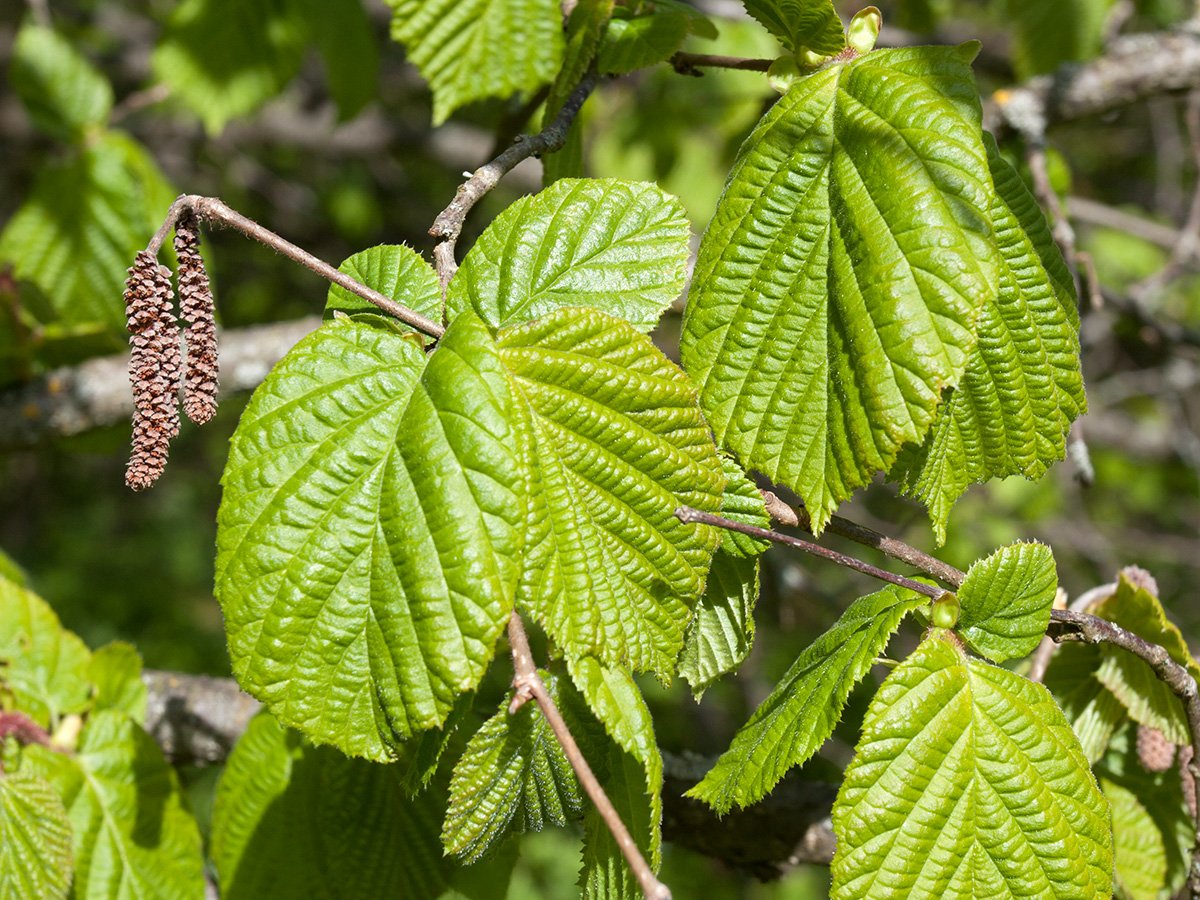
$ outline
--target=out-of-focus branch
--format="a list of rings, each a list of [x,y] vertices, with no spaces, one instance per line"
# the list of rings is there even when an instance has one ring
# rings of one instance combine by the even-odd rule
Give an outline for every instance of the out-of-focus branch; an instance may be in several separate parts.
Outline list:
[[[0,392],[0,450],[31,446],[45,439],[67,437],[128,419],[134,409],[128,378],[128,353],[90,360],[77,366],[61,368],[21,386]],[[320,325],[319,317],[308,317],[298,320],[251,327],[223,332],[220,341],[220,363],[222,374],[222,391],[233,392],[252,389],[260,383],[272,367],[297,341]]]
[[[241,690],[232,678],[220,678],[146,669],[142,677],[149,693],[145,726],[172,763],[204,765],[222,763],[259,708],[259,703]]]

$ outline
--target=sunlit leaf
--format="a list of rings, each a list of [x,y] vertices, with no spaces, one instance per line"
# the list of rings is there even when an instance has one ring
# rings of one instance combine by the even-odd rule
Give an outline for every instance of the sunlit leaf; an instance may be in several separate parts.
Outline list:
[[[54,789],[43,779],[21,772],[0,775],[0,898],[38,898],[42,900],[58,900],[69,895],[73,865],[71,826],[61,799]]]
[[[1028,655],[1034,651],[1045,635],[1058,585],[1054,556],[1047,545],[1035,543],[1017,543],[1000,549],[971,566],[957,594],[961,611],[956,631],[977,652],[997,662]]]

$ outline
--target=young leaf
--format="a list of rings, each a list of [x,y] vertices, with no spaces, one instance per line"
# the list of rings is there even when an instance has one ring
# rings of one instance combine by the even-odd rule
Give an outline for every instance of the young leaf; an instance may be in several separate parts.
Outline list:
[[[278,94],[300,70],[308,35],[306,25],[297,5],[287,0],[185,0],[173,10],[150,61],[157,79],[170,88],[172,94],[199,116],[210,135],[220,132],[228,121],[251,112]]]
[[[46,781],[23,772],[0,774],[0,898],[40,898],[44,900],[58,900],[69,895],[73,867],[71,827],[61,798]]]
[[[755,625],[752,612],[759,593],[759,561],[754,558],[737,558],[719,549],[713,558],[704,593],[695,608],[678,665],[678,672],[690,685],[695,699],[699,700],[708,687],[724,675],[735,670],[747,657],[753,644]]]
[[[436,836],[443,796],[433,789],[411,802],[390,767],[347,758],[333,750],[308,746],[267,714],[256,716],[234,749],[217,787],[213,810],[212,853],[224,899],[274,897],[437,897],[446,886],[446,868]]]
[[[990,210],[1000,255],[998,294],[985,302],[978,325],[979,342],[971,353],[962,383],[951,392],[922,446],[905,449],[892,474],[928,507],[939,542],[945,540],[945,527],[951,507],[970,483],[1016,474],[1039,479],[1052,463],[1063,458],[1071,422],[1086,409],[1080,365],[1076,302],[1073,282],[1038,204],[1016,171],[1001,156],[992,136],[984,135],[996,191]]]
[[[690,18],[679,10],[659,9],[653,13],[632,18],[616,18],[610,21],[597,56],[597,69],[606,74],[625,74],[667,60],[679,48],[690,29]]]
[[[1110,781],[1101,779],[1101,787],[1112,809],[1115,850],[1115,871],[1117,884],[1128,900],[1156,900],[1166,885],[1167,863],[1163,837],[1157,826],[1135,794]]]
[[[996,662],[1025,656],[1035,650],[1045,634],[1058,585],[1054,558],[1049,546],[1036,543],[1018,543],[999,549],[989,556],[972,564],[957,595],[961,611],[956,631],[975,651]]]
[[[94,686],[93,710],[117,709],[125,712],[140,724],[144,723],[148,697],[146,685],[141,678],[142,660],[136,649],[130,644],[120,641],[113,641],[96,650],[91,656],[86,675],[88,681]]]
[[[890,674],[870,706],[855,758],[848,768],[832,815],[838,845],[832,867],[834,900],[889,898],[991,898],[1009,896],[1052,896],[1058,898],[1104,898],[1112,895],[1113,849],[1108,806],[1069,726],[1045,688],[1009,671],[967,657],[947,640],[934,635]]]
[[[1065,644],[1057,647],[1043,681],[1055,698],[1078,738],[1088,762],[1094,764],[1104,755],[1115,732],[1127,717],[1124,705],[1095,677],[1103,658],[1099,647],[1079,644]]]
[[[45,727],[62,714],[83,711],[89,697],[88,677],[91,655],[79,636],[63,628],[56,614],[40,597],[0,577],[0,695],[8,694],[17,708]]]
[[[702,592],[708,566],[719,539],[715,529],[682,524],[672,513],[682,504],[713,511],[719,509],[723,478],[715,449],[687,378],[647,338],[622,321],[592,310],[562,309],[529,324],[506,329],[496,339],[509,374],[519,416],[516,426],[528,477],[529,511],[519,602],[550,635],[569,658],[592,654],[606,662],[669,676],[681,646],[691,607]]]
[[[1060,0],[1050,3],[1039,0],[1006,0],[1008,19],[1015,27],[1014,59],[1018,73],[1023,78],[1050,71],[1065,62],[1086,60],[1096,55],[1101,48],[1105,19],[1115,0]]]
[[[493,221],[467,255],[449,288],[448,303],[451,315],[471,307],[494,328],[532,320],[563,307],[592,307],[626,320],[642,331],[651,330],[664,310],[679,296],[685,282],[689,227],[680,202],[650,183],[597,179],[561,179],[538,194],[518,200]]]
[[[906,614],[928,602],[926,597],[891,587],[857,599],[827,632],[812,643],[798,658],[773,691],[735,736],[731,745],[701,782],[687,793],[706,802],[719,813],[751,805],[769,793],[790,768],[807,762],[833,732],[851,690],[866,674]]]
[[[995,292],[996,257],[990,221],[992,185],[981,135],[978,96],[968,64],[975,46],[876,51],[849,63],[829,66],[800,81],[770,110],[743,147],[699,252],[681,339],[682,363],[701,389],[701,401],[719,444],[737,453],[741,462],[800,493],[819,531],[837,504],[894,462],[902,444],[923,440],[945,388],[956,385],[965,372],[979,309]]]
[[[0,233],[0,264],[11,263],[15,277],[34,283],[52,307],[47,319],[64,326],[104,324],[114,337],[114,349],[125,345],[125,312],[121,301],[126,268],[160,223],[175,194],[144,147],[119,132],[108,132],[85,145],[75,158],[42,168],[30,194]]]
[[[540,831],[550,824],[561,826],[581,813],[582,802],[576,777],[546,720],[535,703],[527,702],[513,715],[508,714],[508,696],[496,714],[475,733],[455,767],[450,785],[450,797],[441,836],[445,851],[468,863],[477,860],[507,834]],[[557,684],[555,678],[542,674],[548,690],[558,704]]]
[[[68,754],[33,745],[25,748],[23,764],[33,774],[51,783],[62,798],[71,823],[75,874],[75,898],[154,898],[191,900],[204,894],[203,863],[200,835],[195,821],[186,808],[176,776],[155,741],[122,711],[108,710],[91,714],[81,734],[76,753]]]
[[[60,140],[80,141],[88,128],[103,125],[111,109],[113,98],[112,89],[107,79],[82,56],[73,44],[50,28],[26,24],[19,31],[12,47],[11,83],[37,127]]]
[[[843,27],[831,0],[743,0],[747,11],[777,37],[786,48],[797,55],[805,49],[822,56],[836,54],[844,48],[846,43]]]
[[[422,257],[409,247],[402,245],[377,245],[348,257],[338,269],[371,288],[423,315],[436,321],[441,318],[441,293],[436,273]],[[333,311],[340,311],[348,315],[369,314],[383,317],[405,330],[409,327],[389,317],[373,304],[337,285],[330,285],[324,313],[326,319],[332,318]],[[420,336],[423,341],[428,341],[428,337]]]
[[[405,46],[406,53],[429,83],[433,92],[433,125],[440,125],[457,108],[487,97],[506,98],[519,93],[530,93],[551,80],[561,64],[563,48],[561,13],[558,0],[386,0],[393,12],[391,35]]]
[[[350,320],[333,321],[299,343],[256,391],[233,438],[219,515],[216,591],[223,608],[234,670],[243,687],[263,701],[282,723],[297,728],[316,743],[333,743],[346,753],[384,761],[394,755],[396,742],[443,722],[459,694],[473,689],[484,672],[512,606],[526,505],[508,381],[486,327],[470,313],[456,319],[427,363],[418,339]]]

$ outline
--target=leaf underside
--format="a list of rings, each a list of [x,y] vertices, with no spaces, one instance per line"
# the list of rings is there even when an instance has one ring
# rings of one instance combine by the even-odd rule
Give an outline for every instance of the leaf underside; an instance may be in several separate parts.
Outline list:
[[[744,0],[745,9],[775,36],[786,48],[794,53],[807,49],[819,55],[830,55],[839,52],[846,45],[844,30],[832,0]]]
[[[1119,785],[1107,780],[1101,780],[1101,787],[1112,808],[1115,849],[1116,880],[1127,900],[1156,900],[1166,885],[1167,863],[1163,837],[1155,822],[1134,793]]]

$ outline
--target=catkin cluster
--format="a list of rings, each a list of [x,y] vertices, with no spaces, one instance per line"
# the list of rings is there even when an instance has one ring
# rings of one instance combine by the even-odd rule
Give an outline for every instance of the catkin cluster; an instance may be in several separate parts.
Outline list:
[[[126,472],[126,484],[137,491],[153,486],[164,470],[168,459],[170,441],[179,434],[179,389],[184,386],[184,411],[190,419],[200,425],[210,420],[216,412],[217,376],[217,343],[213,297],[199,249],[199,229],[196,217],[188,211],[177,224],[174,245],[179,262],[178,279],[181,313],[186,325],[187,359],[184,371],[180,330],[176,316],[170,269],[158,263],[154,254],[147,250],[140,251],[128,273],[124,296],[131,349],[129,372],[134,402],[132,449]]]

